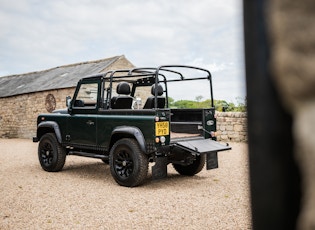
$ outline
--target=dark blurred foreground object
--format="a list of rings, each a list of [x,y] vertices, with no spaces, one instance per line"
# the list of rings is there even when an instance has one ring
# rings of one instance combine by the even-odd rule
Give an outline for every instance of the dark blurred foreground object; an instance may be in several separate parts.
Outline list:
[[[293,117],[290,112],[286,110],[281,100],[280,94],[274,82],[274,72],[269,66],[271,57],[274,53],[270,46],[269,39],[268,21],[265,14],[269,1],[255,0],[244,0],[244,22],[247,90],[248,106],[248,124],[250,171],[251,195],[253,225],[253,229],[294,229],[296,228],[300,211],[301,195],[300,174],[296,163],[294,159],[295,141],[293,135]]]

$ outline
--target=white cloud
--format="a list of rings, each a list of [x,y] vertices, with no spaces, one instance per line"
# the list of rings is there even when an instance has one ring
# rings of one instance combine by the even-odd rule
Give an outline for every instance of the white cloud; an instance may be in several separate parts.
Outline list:
[[[241,0],[228,0],[224,1],[206,0],[195,1],[167,0],[138,0],[132,1],[114,0],[110,1],[96,0],[58,0],[52,1],[22,0],[18,3],[4,0],[0,0],[0,50],[0,73],[14,74],[50,68],[61,65],[125,54],[130,61],[139,66],[153,66],[163,64],[193,64],[208,68],[213,73],[220,73],[221,82],[239,82],[243,81],[244,72],[243,67],[242,20]],[[243,84],[238,84],[233,87],[241,87],[244,92]],[[232,79],[228,74],[235,74]]]

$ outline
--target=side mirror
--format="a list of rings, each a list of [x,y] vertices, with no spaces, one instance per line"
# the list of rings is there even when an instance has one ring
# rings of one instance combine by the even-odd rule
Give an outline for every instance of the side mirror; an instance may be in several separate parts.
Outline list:
[[[71,104],[71,98],[72,97],[68,96],[66,98],[66,104],[67,108],[70,108]]]

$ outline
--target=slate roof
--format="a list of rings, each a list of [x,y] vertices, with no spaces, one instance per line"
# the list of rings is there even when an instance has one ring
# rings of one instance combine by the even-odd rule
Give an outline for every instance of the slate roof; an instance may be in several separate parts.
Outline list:
[[[49,90],[75,87],[80,79],[86,76],[99,73],[103,71],[112,64],[116,62],[119,58],[124,58],[123,55],[100,60],[94,61],[85,62],[62,66],[56,67],[51,69],[23,74],[0,77],[0,98],[24,94],[28,93],[44,91]]]

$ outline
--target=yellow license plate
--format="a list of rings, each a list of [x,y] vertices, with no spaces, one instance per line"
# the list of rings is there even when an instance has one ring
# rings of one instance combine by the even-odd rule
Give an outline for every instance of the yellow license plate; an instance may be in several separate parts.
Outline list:
[[[155,124],[156,136],[160,136],[169,135],[169,122],[167,121],[165,122],[156,122]]]

